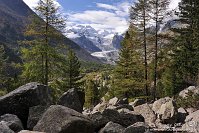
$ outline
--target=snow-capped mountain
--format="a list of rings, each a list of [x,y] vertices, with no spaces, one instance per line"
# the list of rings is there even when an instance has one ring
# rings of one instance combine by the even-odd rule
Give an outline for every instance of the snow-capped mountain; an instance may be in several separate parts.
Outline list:
[[[112,31],[104,30],[97,30],[90,26],[76,25],[67,29],[66,32],[67,37],[69,38],[78,44],[83,48],[90,52],[92,55],[104,60],[104,61],[108,63],[112,63],[117,60],[118,56],[118,51],[121,47],[121,45],[120,44],[124,37],[124,35],[121,35]]]

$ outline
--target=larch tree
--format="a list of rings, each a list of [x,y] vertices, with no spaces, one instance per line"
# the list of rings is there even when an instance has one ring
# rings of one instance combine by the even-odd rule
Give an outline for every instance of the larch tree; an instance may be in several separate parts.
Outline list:
[[[48,85],[49,79],[52,79],[57,72],[53,71],[57,66],[60,63],[55,63],[60,60],[59,57],[59,52],[57,52],[56,48],[53,48],[60,38],[62,36],[60,32],[64,29],[65,23],[63,18],[59,12],[59,7],[56,5],[54,0],[40,0],[35,8],[35,12],[36,12],[38,16],[35,15],[30,17],[30,22],[31,22],[27,27],[25,33],[29,38],[29,39],[23,41],[24,44],[28,44],[30,45],[22,49],[22,53],[24,61],[24,70],[22,75],[30,81],[37,81],[45,84]]]
[[[170,1],[171,0],[149,0],[149,5],[151,9],[149,13],[151,16],[151,20],[152,18],[154,25],[155,23],[155,33],[154,37],[155,42],[154,57],[154,79],[153,96],[154,101],[156,99],[156,95],[157,79],[157,75],[158,59],[158,46],[160,45],[159,43],[161,39],[158,34],[158,33],[160,29],[160,25],[162,24],[165,17],[166,16],[168,16],[168,8]]]
[[[114,96],[121,97],[128,97],[126,98],[132,97],[139,96],[139,93],[141,90],[143,95],[143,77],[144,79],[143,66],[141,52],[139,51],[140,47],[140,42],[138,39],[137,32],[135,27],[131,27],[128,31],[125,36],[125,38],[122,43],[122,47],[120,51],[119,61],[118,62],[113,74],[113,81],[112,79],[110,94]]]
[[[83,83],[79,80],[83,77],[80,74],[81,63],[80,62],[75,53],[74,53],[71,49],[67,51],[67,55],[66,60],[64,64],[65,64],[61,69],[61,70],[63,74],[61,75],[62,79],[61,82],[63,90],[64,89],[67,89],[63,91],[65,91],[72,88],[79,89],[82,84]]]
[[[6,62],[5,53],[4,46],[2,45],[0,45],[0,88],[3,88],[4,83],[5,79],[6,75],[5,77],[5,72]]]
[[[130,11],[130,21],[131,25],[133,25],[139,29],[140,35],[140,40],[142,43],[143,44],[144,58],[145,76],[144,74],[145,84],[145,90],[146,96],[149,96],[148,83],[148,73],[147,52],[147,34],[146,29],[148,21],[149,23],[150,18],[149,11],[150,9],[149,4],[149,0],[137,0],[139,1],[135,2],[133,6],[131,6]]]
[[[174,47],[172,59],[173,59],[173,65],[175,69],[177,74],[182,76],[181,78],[183,79],[185,86],[183,87],[186,87],[192,85],[196,85],[197,83],[199,71],[199,20],[199,1],[195,0],[182,0],[179,5],[179,8],[180,12],[178,13],[179,19],[178,21],[183,25],[179,28],[175,28],[174,31],[176,32],[178,36],[174,39]]]

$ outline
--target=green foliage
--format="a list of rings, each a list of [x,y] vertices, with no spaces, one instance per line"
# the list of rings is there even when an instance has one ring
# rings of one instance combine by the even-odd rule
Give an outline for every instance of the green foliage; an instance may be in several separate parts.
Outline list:
[[[111,96],[124,97],[134,97],[142,92],[143,94],[143,84],[145,84],[143,81],[144,77],[143,68],[143,60],[142,60],[140,51],[138,51],[139,47],[140,47],[140,43],[136,34],[136,29],[130,29],[126,34],[125,38],[122,44],[122,48],[120,52],[120,55],[119,60],[113,74],[113,78],[111,86],[111,91],[110,89],[109,93]]]
[[[95,106],[99,101],[99,97],[100,99],[99,95],[99,91],[97,85],[93,82],[95,81],[89,80],[88,79],[85,83],[85,106],[88,107]]]
[[[0,86],[3,86],[3,84],[5,81],[5,77],[6,77],[5,73],[6,61],[4,47],[3,45],[0,45]]]
[[[35,10],[39,16],[39,17],[35,16],[31,16],[30,19],[31,23],[27,26],[25,33],[25,35],[29,37],[29,39],[27,40],[22,41],[23,44],[29,44],[28,46],[22,49],[22,57],[24,60],[24,70],[22,76],[25,80],[27,82],[33,81],[42,83],[48,85],[49,80],[51,82],[55,79],[57,79],[57,77],[60,72],[58,72],[62,61],[62,55],[59,54],[58,47],[55,46],[55,41],[59,42],[61,36],[63,36],[57,31],[62,31],[64,26],[65,26],[64,20],[59,13],[59,9],[60,8],[55,5],[53,0],[43,0],[45,1],[40,0],[38,4],[35,9]],[[44,21],[41,20],[42,17]]]
[[[190,92],[189,92],[187,97],[186,98],[178,97],[177,96],[176,103],[178,107],[188,108],[192,108],[199,109],[199,95],[198,94],[194,94]]]
[[[174,43],[173,53],[172,58],[174,67],[176,67],[176,70],[178,74],[182,75],[182,77],[187,86],[192,85],[196,85],[196,83],[198,78],[199,68],[199,41],[199,33],[198,35],[199,28],[198,26],[199,22],[199,18],[198,9],[199,3],[198,1],[194,1],[182,0],[179,7],[180,10],[179,15],[181,24],[185,25],[187,25],[180,28],[174,29],[174,30],[178,35],[174,40],[173,45]]]
[[[63,64],[60,69],[61,69],[61,72],[59,76],[61,77],[61,79],[57,81],[60,84],[61,88],[62,91],[66,91],[71,88],[77,88],[77,89],[81,87],[82,83],[80,80],[81,80],[82,76],[80,75],[80,71],[81,65],[76,55],[72,50],[68,50],[67,56],[65,62],[64,60]]]

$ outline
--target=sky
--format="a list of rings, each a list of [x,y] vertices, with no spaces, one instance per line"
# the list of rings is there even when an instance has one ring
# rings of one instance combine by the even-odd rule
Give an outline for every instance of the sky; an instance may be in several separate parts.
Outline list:
[[[69,27],[77,25],[89,25],[97,30],[110,30],[114,32],[123,33],[127,30],[128,26],[128,19],[129,13],[128,13],[130,5],[132,5],[134,0],[55,0],[57,4],[61,7],[62,11],[67,17],[67,26]],[[31,7],[35,7],[38,1],[39,0],[24,0],[25,3]],[[171,0],[170,8],[175,8],[180,0]]]

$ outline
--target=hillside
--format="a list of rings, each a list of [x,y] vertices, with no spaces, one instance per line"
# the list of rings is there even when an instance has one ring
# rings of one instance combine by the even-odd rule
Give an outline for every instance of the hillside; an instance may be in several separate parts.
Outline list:
[[[28,17],[31,15],[36,14],[21,0],[1,0],[0,3],[0,28],[0,42],[5,45],[10,49],[11,49],[13,54],[11,55],[15,54],[16,58],[19,56],[18,53],[19,47],[20,49],[20,44],[17,42],[25,39],[24,35],[23,34],[25,26],[28,24]],[[63,35],[64,44],[72,48],[80,59],[86,61],[100,62],[99,59],[96,58],[90,55],[87,51],[83,49],[75,43],[64,36]]]

